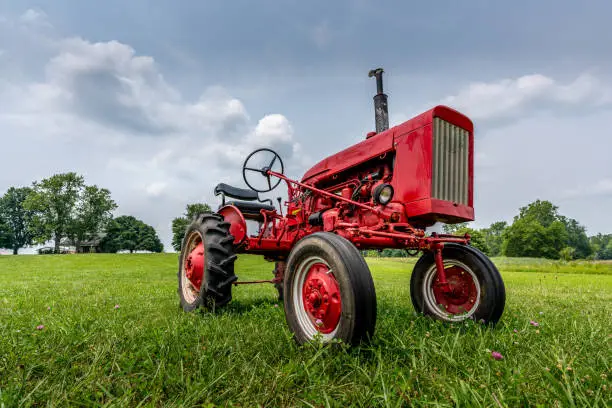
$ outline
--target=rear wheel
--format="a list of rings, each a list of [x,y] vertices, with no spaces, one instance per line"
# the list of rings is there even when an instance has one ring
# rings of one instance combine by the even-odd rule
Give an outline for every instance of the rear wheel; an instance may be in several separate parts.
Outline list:
[[[179,262],[178,278],[180,303],[184,311],[190,312],[201,306],[210,309],[228,304],[232,297],[232,284],[237,278],[234,273],[234,263],[236,259],[233,249],[233,237],[229,232],[229,223],[225,222],[222,216],[212,213],[207,213],[198,215],[188,227],[182,244]]]
[[[411,298],[416,311],[443,321],[455,322],[470,319],[494,324],[501,318],[505,305],[505,289],[502,278],[494,264],[481,252],[472,247],[458,244],[445,244],[442,253],[445,272],[450,291],[444,291],[438,283],[438,275],[433,253],[425,253],[415,265],[411,279]]]
[[[351,344],[357,344],[362,341],[368,341],[373,336],[376,319],[376,298],[374,286],[368,266],[356,247],[346,239],[331,233],[315,233],[304,238],[294,247],[289,256],[284,282],[284,300],[286,320],[298,343],[303,344],[319,336],[324,343],[339,340]]]

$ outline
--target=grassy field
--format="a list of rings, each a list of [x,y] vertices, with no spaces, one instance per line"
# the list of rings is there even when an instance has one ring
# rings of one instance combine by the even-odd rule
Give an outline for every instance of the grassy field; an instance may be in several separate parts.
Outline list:
[[[471,323],[448,325],[415,314],[409,299],[409,282],[413,261],[400,259],[368,259],[375,281],[378,300],[378,318],[375,338],[371,346],[348,349],[295,345],[285,322],[282,305],[277,303],[273,286],[247,286],[234,289],[234,302],[216,315],[180,312],[176,290],[177,254],[145,255],[0,256],[0,406],[268,406],[581,406],[609,406],[611,398],[612,302],[612,263],[570,263],[517,259],[493,259],[502,271],[507,291],[506,311],[495,330]],[[236,273],[243,279],[270,278],[272,266],[255,257],[240,257]],[[492,359],[491,351],[502,353],[503,360]]]

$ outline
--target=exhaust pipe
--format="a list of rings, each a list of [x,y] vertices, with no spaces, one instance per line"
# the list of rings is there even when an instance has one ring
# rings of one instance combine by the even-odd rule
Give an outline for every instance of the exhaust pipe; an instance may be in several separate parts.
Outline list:
[[[377,68],[369,71],[368,77],[376,77],[377,93],[374,97],[375,121],[376,129],[376,133],[381,133],[389,128],[388,108],[387,99],[387,95],[383,93],[383,84],[382,75],[384,71],[382,68]]]

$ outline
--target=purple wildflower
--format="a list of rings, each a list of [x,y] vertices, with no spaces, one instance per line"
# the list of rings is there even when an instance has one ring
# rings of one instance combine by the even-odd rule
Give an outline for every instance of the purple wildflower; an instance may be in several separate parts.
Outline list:
[[[491,354],[492,357],[496,360],[502,360],[503,358],[502,354],[498,352],[494,351]]]
[[[518,333],[518,330],[516,329],[512,330],[515,332],[513,333]]]
[[[315,325],[319,327],[323,326],[323,321],[320,319],[316,319],[315,321]]]
[[[274,307],[277,308],[280,306],[278,304],[274,304]]]
[[[42,330],[46,327],[43,325],[39,325],[35,328],[38,330]]]
[[[114,307],[114,309],[119,309],[120,308],[119,304],[116,304]]]
[[[533,321],[530,321],[530,324],[533,326],[538,327],[539,325],[539,323],[535,321],[531,320]]]

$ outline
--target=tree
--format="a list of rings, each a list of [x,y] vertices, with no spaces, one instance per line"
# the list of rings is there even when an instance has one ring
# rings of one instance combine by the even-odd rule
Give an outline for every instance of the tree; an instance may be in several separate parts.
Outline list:
[[[558,207],[547,201],[539,200],[539,199],[519,209],[519,215],[514,217],[515,220],[520,219],[528,219],[536,222],[546,228],[556,221],[560,220],[558,212]]]
[[[457,230],[458,231],[463,229],[468,228],[468,222],[463,222],[465,223],[449,224],[444,224],[442,227],[444,233],[449,234],[458,234]]]
[[[537,200],[519,209],[519,215],[514,217],[514,223],[506,229],[504,236],[503,251],[508,256],[523,256],[544,257],[554,259],[571,257],[572,259],[587,258],[592,252],[591,246],[584,227],[575,220],[559,214],[558,207],[548,201]]]
[[[503,233],[507,227],[507,223],[504,221],[493,222],[488,228],[482,230],[484,235],[484,239],[485,243],[489,250],[488,255],[491,256],[500,256],[502,253],[503,237]]]
[[[211,208],[208,204],[200,203],[193,204],[188,204],[185,211],[184,216],[173,219],[172,224],[172,234],[173,232],[172,245],[176,251],[180,251],[185,232],[187,228],[193,219],[195,217],[199,214],[207,212],[211,212]]]
[[[132,216],[121,216],[114,219],[109,223],[106,236],[101,240],[101,247],[104,252],[114,253],[123,250],[129,250],[131,254],[135,251],[163,252],[163,246],[153,227],[150,226]]]
[[[585,227],[581,225],[574,219],[568,218],[561,216],[560,220],[564,223],[568,236],[567,246],[574,250],[570,252],[572,255],[572,259],[584,259],[591,255],[592,251],[589,240],[587,236]]]
[[[24,203],[25,208],[34,212],[33,225],[35,232],[35,242],[43,243],[51,239],[54,241],[54,252],[59,253],[61,239],[67,236],[75,221],[76,213],[75,208],[79,197],[79,193],[84,185],[84,178],[71,171],[70,173],[58,174],[38,182],[33,182],[33,190]]]
[[[82,241],[93,238],[102,231],[112,216],[112,211],[118,207],[111,198],[109,190],[94,186],[86,186],[82,176],[71,172],[54,175],[39,182],[34,182],[32,192],[24,203],[24,207],[33,212],[32,227],[34,234],[34,241],[40,243],[50,240],[54,240],[54,252],[59,253],[60,242],[64,238],[69,238],[78,249]]]
[[[0,247],[12,249],[15,256],[19,249],[25,246],[32,244],[33,240],[32,219],[34,213],[24,207],[24,202],[33,190],[27,187],[18,188],[12,187],[0,198]]]
[[[448,234],[452,234],[461,236],[466,234],[466,233],[470,235],[471,239],[470,244],[484,253],[487,254],[489,253],[489,249],[485,239],[485,235],[482,231],[478,230],[468,227],[469,223],[465,222],[463,223],[451,224],[447,224],[443,225],[443,229],[444,233]]]
[[[567,232],[563,223],[559,221],[554,221],[546,227],[539,223],[536,218],[527,217],[516,219],[513,224],[505,230],[502,251],[505,256],[516,257],[542,257],[552,259],[558,259],[562,248],[566,247],[567,237]]]
[[[110,191],[106,189],[101,189],[94,185],[92,186],[85,186],[76,207],[76,217],[69,229],[68,234],[72,241],[75,245],[78,253],[80,245],[83,241],[89,240],[95,238],[97,234],[105,229],[112,218],[112,211],[116,209],[117,205],[111,198]]]
[[[488,255],[489,253],[489,248],[487,244],[485,239],[485,235],[482,231],[467,227],[463,227],[456,230],[454,234],[458,235],[462,235],[469,234],[471,239],[470,240],[470,245],[478,249],[484,253]]]
[[[606,235],[600,233],[595,236],[589,237],[590,245],[592,250],[593,258],[599,260],[607,260],[612,259],[612,234],[604,234]]]

